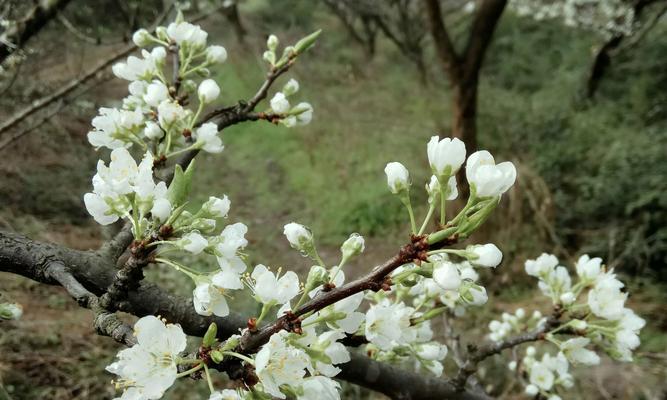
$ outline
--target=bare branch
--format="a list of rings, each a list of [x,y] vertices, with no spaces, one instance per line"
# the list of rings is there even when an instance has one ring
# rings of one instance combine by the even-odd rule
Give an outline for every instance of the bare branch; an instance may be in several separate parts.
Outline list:
[[[560,313],[557,309],[542,327],[532,332],[521,334],[504,340],[499,342],[492,342],[478,348],[474,345],[469,346],[469,354],[467,359],[459,369],[456,377],[452,380],[452,384],[459,389],[464,389],[469,377],[477,371],[478,364],[482,361],[491,356],[524,343],[536,341],[545,339],[545,333],[555,328],[559,323]]]
[[[31,38],[36,34],[62,9],[68,4],[70,0],[57,0],[48,2],[37,2],[27,13],[0,36],[0,64],[4,62],[7,57],[19,48],[20,48]]]

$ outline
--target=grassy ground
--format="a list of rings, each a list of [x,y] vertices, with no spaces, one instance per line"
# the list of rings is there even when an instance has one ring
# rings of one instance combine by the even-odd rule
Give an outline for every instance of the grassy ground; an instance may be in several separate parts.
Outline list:
[[[383,169],[388,161],[401,161],[410,169],[414,184],[414,201],[418,214],[423,215],[425,199],[422,184],[429,174],[424,146],[431,135],[448,127],[449,107],[445,83],[438,76],[435,67],[429,88],[420,88],[412,68],[384,41],[376,59],[368,64],[330,19],[322,19],[323,39],[313,53],[302,57],[292,74],[303,86],[299,98],[313,103],[316,111],[312,125],[292,130],[263,123],[242,124],[224,131],[225,150],[223,155],[199,157],[194,197],[202,201],[210,195],[228,194],[233,203],[229,222],[242,221],[249,226],[249,260],[304,271],[310,264],[290,248],[282,236],[282,225],[294,220],[311,226],[316,234],[324,260],[337,262],[339,244],[354,230],[367,237],[367,252],[348,268],[352,275],[360,274],[392,254],[405,237],[407,219],[398,201],[386,190]],[[586,56],[591,41],[580,40],[566,50],[549,51],[548,46],[531,45],[543,52],[534,64],[507,55],[529,51],[517,48],[515,36],[521,34],[510,24],[505,24],[491,54],[481,90],[480,143],[503,160],[510,159],[519,165],[519,182],[487,227],[472,240],[497,242],[507,256],[501,268],[482,277],[491,294],[491,305],[457,325],[469,340],[478,337],[498,311],[520,307],[548,309],[546,304],[536,304],[532,283],[520,274],[523,260],[544,251],[577,252],[549,235],[554,222],[552,194],[545,182],[554,181],[539,173],[550,168],[531,156],[539,144],[530,142],[532,131],[550,123],[554,114],[570,112],[561,93],[575,93],[582,71],[573,67],[575,60]],[[1,225],[39,239],[53,241],[79,248],[96,248],[105,235],[87,216],[80,200],[89,187],[96,157],[84,138],[95,109],[122,95],[124,86],[117,81],[95,89],[54,121],[4,151],[0,177]],[[0,324],[0,381],[14,399],[72,399],[111,398],[110,375],[102,371],[118,349],[109,339],[97,337],[90,330],[90,312],[78,309],[58,288],[45,287],[0,273],[0,293],[24,305],[26,314],[21,321]],[[630,305],[648,320],[636,364],[626,365],[605,361],[601,367],[583,371],[571,398],[631,398],[658,399],[665,394],[667,331],[666,288],[646,280],[630,280],[633,296]],[[230,33],[212,25],[211,37],[228,47],[230,59],[215,75],[220,79],[226,103],[251,96],[264,76],[259,51],[235,46]],[[499,358],[484,368],[492,393],[508,392],[503,373],[494,365],[502,362]],[[150,279],[166,282],[173,290],[187,295],[190,283],[164,271],[151,271]],[[554,67],[554,80],[536,86],[529,73]],[[53,77],[64,74],[59,63],[39,69],[47,84],[56,85]],[[190,385],[178,385],[168,398],[194,397]],[[551,142],[547,148],[555,153],[568,151],[568,142]],[[284,28],[284,36],[294,39],[301,33],[296,29]],[[345,399],[366,396],[351,386]],[[261,49],[261,41],[252,39],[250,48]],[[590,139],[590,146],[599,145],[602,139]],[[522,71],[511,76],[507,70]]]

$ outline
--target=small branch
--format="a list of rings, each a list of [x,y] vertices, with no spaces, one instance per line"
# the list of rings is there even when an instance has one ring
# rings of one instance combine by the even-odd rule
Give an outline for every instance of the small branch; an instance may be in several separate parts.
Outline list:
[[[116,341],[122,344],[129,346],[136,344],[136,339],[134,336],[132,328],[120,321],[114,313],[107,312],[101,309],[97,297],[82,286],[66,268],[62,261],[50,261],[47,266],[45,273],[48,277],[58,282],[77,302],[82,307],[91,309],[95,312],[95,316],[93,326],[98,334],[111,337]]]
[[[279,318],[272,323],[254,332],[249,330],[242,336],[239,346],[240,352],[251,353],[255,351],[262,345],[266,343],[273,334],[282,330],[291,330],[292,325],[299,322],[299,317],[310,312],[316,312],[341,300],[363,291],[368,290],[378,291],[383,290],[388,290],[391,285],[391,280],[389,276],[395,269],[409,262],[425,260],[426,252],[430,249],[437,249],[457,242],[457,237],[451,237],[429,246],[425,236],[412,236],[412,242],[402,247],[398,254],[376,267],[368,274],[338,288],[334,288],[328,291],[322,291],[309,301],[296,310]]]
[[[468,357],[460,367],[456,376],[451,382],[456,387],[460,390],[464,389],[469,377],[477,371],[478,364],[482,361],[491,356],[499,353],[506,349],[512,348],[521,344],[534,341],[543,340],[546,333],[557,326],[558,326],[560,314],[557,310],[546,322],[543,327],[532,332],[521,334],[504,340],[500,342],[492,342],[478,348],[473,345],[469,345],[469,353]]]
[[[31,38],[43,29],[52,18],[69,3],[70,0],[58,0],[47,2],[39,2],[31,8],[25,16],[14,23],[16,24],[0,35],[0,64],[4,62],[8,56],[21,47]]]
[[[269,89],[276,79],[289,70],[294,60],[290,60],[278,69],[273,69],[268,73],[265,81],[262,85],[258,91],[245,105],[242,109],[242,113],[248,113],[254,110],[257,105],[264,99],[267,97]]]

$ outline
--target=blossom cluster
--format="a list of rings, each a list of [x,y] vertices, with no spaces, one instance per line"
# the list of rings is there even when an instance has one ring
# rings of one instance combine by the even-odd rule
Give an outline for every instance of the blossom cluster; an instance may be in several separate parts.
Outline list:
[[[232,205],[227,196],[213,197],[199,205],[187,202],[195,167],[193,162],[184,170],[176,164],[171,182],[159,179],[155,166],[163,166],[171,157],[189,151],[222,152],[223,146],[216,124],[200,118],[205,107],[217,101],[222,91],[215,81],[208,78],[197,84],[194,77],[208,77],[209,67],[226,61],[227,53],[222,46],[207,46],[207,33],[198,26],[184,22],[180,14],[175,22],[152,33],[140,29],[132,38],[139,47],[155,47],[114,66],[116,76],[130,81],[129,94],[119,109],[103,108],[93,122],[94,129],[88,136],[92,145],[112,149],[109,163],[99,160],[92,191],[84,196],[85,206],[98,223],[106,225],[125,218],[132,225],[134,254],[145,255],[144,262],[169,266],[191,278],[194,284],[192,295],[194,311],[200,315],[224,317],[233,313],[228,302],[231,292],[248,289],[259,311],[237,335],[218,340],[216,324],[211,324],[199,347],[188,352],[186,336],[180,326],[154,316],[143,317],[133,326],[137,344],[120,352],[107,370],[119,377],[115,382],[122,399],[160,399],[176,380],[203,371],[211,393],[210,400],[288,398],[338,400],[340,386],[334,379],[351,356],[342,339],[359,336],[366,338],[366,353],[379,361],[409,364],[415,369],[441,377],[449,348],[436,340],[430,321],[445,312],[457,317],[489,300],[486,290],[480,281],[480,271],[498,268],[504,256],[499,248],[491,243],[452,248],[444,245],[467,238],[484,223],[516,180],[516,167],[510,162],[497,163],[491,154],[484,150],[468,155],[461,140],[432,136],[425,149],[432,175],[425,185],[428,211],[422,223],[417,224],[410,194],[412,184],[408,170],[399,162],[389,162],[385,169],[388,188],[404,205],[410,220],[412,255],[402,258],[374,282],[346,281],[351,261],[366,250],[364,237],[354,232],[341,245],[337,263],[326,262],[318,252],[314,233],[307,227],[294,221],[285,225],[282,232],[291,246],[314,263],[304,280],[290,270],[257,264],[249,271],[245,254],[247,226],[241,222],[224,224]],[[569,320],[555,326],[537,311],[529,316],[522,308],[489,324],[491,340],[497,342],[522,331],[548,329],[544,337],[560,349],[554,357],[546,352],[538,362],[535,348],[528,349],[520,367],[515,359],[513,368],[522,368],[529,378],[525,393],[555,397],[558,389],[572,386],[569,364],[596,364],[600,357],[586,346],[595,345],[617,359],[628,360],[639,343],[637,334],[645,322],[624,306],[627,295],[620,290],[624,285],[594,257],[582,256],[576,265],[577,283],[555,257],[545,254],[526,263],[526,273],[538,278],[539,288]],[[313,109],[308,103],[291,103],[300,86],[293,78],[269,99],[269,108],[256,116],[290,127],[310,123]],[[287,69],[301,53],[314,44],[318,31],[286,47],[278,58],[278,38],[270,35],[264,55],[272,75]],[[240,363],[245,374],[236,390],[216,390],[210,377],[211,369],[222,369]],[[464,208],[448,219],[446,203],[459,197],[456,176],[463,167],[470,192]],[[215,260],[216,269],[204,272],[182,260]],[[171,81],[167,77],[165,60],[169,52],[174,58]],[[188,97],[195,92],[198,100],[195,110],[187,109]],[[143,157],[138,163],[129,151],[138,146]],[[253,345],[247,345],[260,332],[271,332]],[[259,95],[269,98],[264,85]],[[432,230],[430,226],[437,215],[439,221]],[[337,288],[336,297],[326,297]]]
[[[635,16],[634,9],[631,3],[623,0],[606,0],[600,1],[578,0],[513,0],[508,4],[521,16],[529,16],[539,21],[550,19],[562,19],[565,25],[573,27],[578,27],[595,31],[609,37],[619,34],[628,35],[632,34],[635,28]]]
[[[526,273],[537,278],[540,291],[551,300],[557,313],[557,321],[551,323],[544,333],[545,340],[559,348],[555,355],[545,352],[539,361],[536,357],[536,349],[531,346],[526,349],[521,365],[528,379],[525,389],[526,394],[533,396],[539,393],[547,398],[556,400],[560,398],[558,392],[573,387],[573,377],[568,371],[570,365],[596,365],[600,363],[599,350],[619,361],[632,361],[632,351],[640,345],[639,332],[646,322],[625,305],[627,293],[620,290],[625,286],[616,276],[613,270],[607,270],[600,259],[582,255],[574,266],[576,277],[574,282],[567,268],[560,265],[556,256],[544,253],[537,258],[525,262]],[[521,325],[525,313],[521,308],[521,316],[503,315],[503,322],[493,321],[489,324],[490,336],[493,340],[502,340],[511,332],[543,330],[548,322],[542,317],[536,325]],[[509,369],[517,369],[517,361],[511,361]]]

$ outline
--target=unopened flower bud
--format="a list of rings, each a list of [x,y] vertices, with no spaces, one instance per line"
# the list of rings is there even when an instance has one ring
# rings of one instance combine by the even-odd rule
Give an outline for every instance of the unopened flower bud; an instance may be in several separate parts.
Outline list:
[[[271,51],[265,51],[263,54],[263,59],[269,63],[269,64],[274,65],[276,60],[276,57],[275,52]]]
[[[164,136],[164,132],[157,123],[150,121],[148,121],[144,130],[144,134],[147,138],[152,139],[159,139],[163,137]]]
[[[490,244],[468,246],[466,250],[467,252],[472,253],[475,257],[470,257],[470,262],[475,265],[485,267],[492,267],[494,268],[499,265],[502,260],[502,253],[495,244],[488,243]]]
[[[212,350],[210,354],[211,358],[215,363],[219,363],[223,360],[224,356],[223,355],[220,351],[216,350]]]
[[[226,49],[222,46],[216,45],[211,45],[206,50],[206,61],[211,64],[220,63],[224,63],[227,59],[227,53]]]
[[[267,48],[274,53],[279,43],[279,39],[274,35],[272,34],[268,37],[267,42]]]
[[[587,322],[583,320],[575,319],[570,322],[571,326],[576,330],[578,330],[582,331],[587,329]]]
[[[202,344],[206,347],[209,347],[215,343],[217,332],[217,326],[214,322],[209,325],[209,326],[203,338]]]
[[[220,89],[217,83],[212,79],[205,79],[200,85],[198,89],[198,95],[200,100],[204,103],[210,103],[218,98],[220,93]]]
[[[282,90],[282,92],[286,95],[284,96],[289,96],[294,94],[298,92],[299,88],[299,86],[298,82],[294,79],[290,79],[284,86]]]
[[[385,171],[387,178],[387,183],[392,193],[398,194],[409,189],[410,184],[409,173],[407,169],[401,163],[397,162],[390,162],[385,166]]]
[[[316,265],[316,266],[311,267],[307,277],[306,283],[305,285],[307,289],[312,289],[317,287],[327,282],[328,278],[328,272],[324,267]]]
[[[529,384],[525,389],[525,393],[529,396],[534,396],[538,394],[539,392],[539,388],[536,386],[532,384]]]
[[[147,46],[152,42],[150,33],[145,29],[140,29],[133,34],[132,39],[135,44],[139,47],[143,47]]]
[[[343,256],[343,259],[346,260],[363,252],[365,248],[365,242],[363,237],[357,233],[353,233],[343,244],[341,247],[341,251]]]
[[[169,40],[169,36],[168,36],[166,27],[160,26],[156,28],[156,34],[159,39],[163,41],[167,41]]]
[[[570,292],[565,292],[560,296],[560,300],[563,305],[569,305],[573,303],[576,299],[574,293]]]
[[[524,318],[525,316],[525,310],[522,308],[518,308],[515,312],[515,316],[520,319]]]
[[[313,247],[313,238],[312,234],[309,229],[302,225],[297,223],[292,222],[284,226],[284,234],[292,247],[300,251],[307,251]]]
[[[222,218],[226,217],[229,211],[231,203],[227,196],[225,194],[222,199],[213,196],[209,197],[209,200],[201,208],[210,215],[215,218]]]

